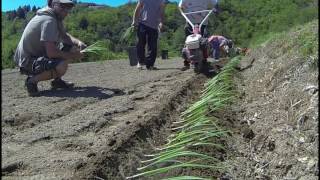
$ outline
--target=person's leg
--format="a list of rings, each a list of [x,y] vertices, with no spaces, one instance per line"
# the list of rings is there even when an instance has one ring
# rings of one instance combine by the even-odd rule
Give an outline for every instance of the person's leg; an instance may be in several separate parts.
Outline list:
[[[191,35],[193,30],[192,29],[191,25],[188,23],[186,23],[184,28],[185,32],[185,38],[186,38],[190,35]],[[184,58],[184,63],[183,61],[184,65],[184,68],[183,66],[181,70],[184,70],[182,71],[189,69],[190,67],[190,61],[189,63],[188,59]]]
[[[147,28],[147,33],[148,51],[148,55],[146,59],[147,59],[146,63],[146,67],[149,69],[150,67],[154,67],[155,59],[156,61],[157,51],[158,31],[159,30],[148,27]]]
[[[31,76],[30,81],[33,82],[38,83],[36,82],[48,80],[56,78],[61,78],[65,73],[67,69],[68,65],[67,61],[56,59],[51,59],[44,57],[40,57],[34,61],[30,70],[28,70],[29,72],[29,76]]]
[[[138,42],[136,48],[137,46],[137,52],[138,60],[139,64],[145,64],[145,54],[146,38],[146,29],[145,25],[141,24],[140,25],[139,23],[137,32]]]
[[[184,71],[190,68],[190,64],[189,60],[190,54],[189,50],[187,48],[183,48],[181,54],[182,52],[182,57],[184,60],[184,67],[181,68],[182,71]]]
[[[218,41],[214,41],[212,44],[213,50],[214,55],[213,53],[214,60],[215,59],[219,59],[219,50],[220,52],[219,42]]]
[[[26,75],[28,76],[26,80],[25,85],[27,88],[28,92],[30,96],[35,96],[39,94],[38,88],[37,85],[38,82],[47,80],[57,78],[61,80],[61,75],[62,77],[65,73],[67,69],[67,62],[62,60],[49,59],[44,57],[40,57],[32,62],[31,63],[32,65],[28,67],[30,68],[25,69]]]
[[[192,26],[188,23],[186,23],[184,27],[185,34],[185,38],[186,37],[192,34],[193,32]]]
[[[200,29],[201,33],[202,37],[208,38],[206,37],[208,37],[207,25],[202,25],[201,27],[201,31]]]
[[[200,29],[202,37],[207,38],[208,36],[207,27],[206,25],[202,25],[201,27],[201,31]],[[206,63],[208,56],[208,47],[207,45],[203,45],[203,49],[202,47],[204,60]]]

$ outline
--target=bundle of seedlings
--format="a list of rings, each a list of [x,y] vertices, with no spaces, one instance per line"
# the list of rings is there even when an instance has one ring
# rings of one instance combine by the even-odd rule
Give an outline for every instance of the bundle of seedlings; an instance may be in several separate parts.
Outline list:
[[[107,48],[105,48],[102,41],[98,41],[82,50],[80,51],[83,53],[91,54],[102,55],[103,50],[104,51],[107,51]]]
[[[137,168],[140,173],[126,178],[130,179],[142,176],[152,176],[166,173],[178,168],[188,168],[193,170],[200,169],[211,169],[218,171],[225,168],[219,161],[218,159],[200,150],[207,147],[209,149],[213,147],[223,149],[223,147],[219,144],[214,143],[216,138],[225,135],[227,131],[220,129],[217,125],[218,118],[210,117],[209,114],[223,108],[232,101],[235,96],[235,92],[233,87],[232,76],[234,72],[234,68],[238,63],[240,59],[238,58],[233,58],[223,69],[218,75],[205,84],[206,89],[202,91],[201,99],[192,105],[185,111],[181,115],[181,120],[174,123],[173,134],[168,139],[166,144],[159,148],[156,148],[156,153],[150,155],[146,155],[149,159],[142,161],[143,167]],[[165,178],[167,180],[197,179],[198,180],[211,179],[211,178],[183,175]]]
[[[130,26],[130,27],[126,29],[126,30],[121,37],[120,40],[122,42],[131,44],[135,42],[136,38],[137,28],[134,26]]]

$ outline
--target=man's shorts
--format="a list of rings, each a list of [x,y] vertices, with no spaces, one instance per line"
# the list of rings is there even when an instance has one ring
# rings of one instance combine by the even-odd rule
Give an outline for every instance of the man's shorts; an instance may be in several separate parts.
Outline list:
[[[58,65],[63,62],[63,60],[57,59],[51,59],[44,57],[40,57],[33,61],[34,62],[30,62],[30,66],[31,65],[29,68],[20,68],[20,72],[23,74],[30,75],[36,75],[46,71],[55,70]],[[32,63],[32,65],[31,64]]]

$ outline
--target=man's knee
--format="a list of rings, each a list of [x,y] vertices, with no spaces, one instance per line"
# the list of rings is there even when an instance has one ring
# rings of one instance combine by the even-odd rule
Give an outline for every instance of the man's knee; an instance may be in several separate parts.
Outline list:
[[[68,66],[68,63],[65,61],[61,61],[56,67],[55,69],[59,76],[61,76],[65,74],[67,70]]]

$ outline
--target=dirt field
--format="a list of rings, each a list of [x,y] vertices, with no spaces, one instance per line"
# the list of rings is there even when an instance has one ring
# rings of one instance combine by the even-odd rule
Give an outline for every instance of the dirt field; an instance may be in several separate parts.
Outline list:
[[[113,61],[93,63],[73,64],[64,78],[76,83],[76,88],[71,90],[51,91],[49,82],[40,82],[39,87],[42,92],[40,97],[28,97],[26,91],[23,86],[25,77],[20,75],[16,70],[2,70],[2,174],[5,179],[15,179],[19,177],[25,179],[35,179],[92,178],[101,176],[108,179],[121,179],[135,171],[136,166],[134,161],[130,162],[120,162],[124,159],[133,158],[128,156],[135,153],[128,153],[131,147],[130,143],[151,137],[153,129],[157,130],[168,122],[173,111],[177,111],[184,106],[185,101],[195,96],[207,77],[193,74],[192,70],[183,72],[178,69],[183,63],[179,60],[158,60],[160,70],[156,71],[138,70],[134,67],[130,67],[127,61]],[[120,170],[127,167],[132,169]],[[120,163],[126,167],[119,166]]]
[[[2,179],[96,179],[121,180],[136,173],[144,154],[149,154],[154,147],[164,144],[165,140],[170,134],[170,124],[179,118],[180,113],[193,102],[198,99],[204,83],[209,79],[203,75],[196,75],[190,70],[183,72],[178,69],[183,65],[181,59],[157,60],[159,71],[138,70],[129,66],[127,60],[76,64],[71,65],[65,79],[75,82],[76,86],[73,90],[51,91],[48,82],[40,83],[41,97],[28,97],[23,87],[25,78],[15,70],[2,70]],[[226,147],[225,151],[213,152],[228,167],[222,172],[212,172],[208,171],[195,173],[222,180],[257,180],[281,179],[292,180],[314,180],[319,178],[318,161],[319,140],[318,121],[318,69],[312,67],[313,57],[303,58],[298,53],[286,52],[282,44],[272,42],[252,51],[243,58],[235,75],[235,82],[239,98],[229,107],[212,115],[222,120],[220,126],[231,131],[230,136],[218,140]],[[180,174],[184,171],[178,170],[172,174]],[[160,177],[153,177],[149,179],[160,179]],[[314,31],[318,32],[317,26]]]

